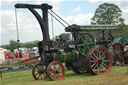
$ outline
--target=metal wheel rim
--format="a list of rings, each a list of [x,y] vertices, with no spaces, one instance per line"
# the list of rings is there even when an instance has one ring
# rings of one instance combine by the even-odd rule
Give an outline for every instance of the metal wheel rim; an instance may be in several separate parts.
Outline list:
[[[48,77],[45,71],[44,71],[46,67],[42,65],[39,63],[38,63],[33,67],[32,72],[32,74],[35,80],[39,80],[45,78],[47,78]]]
[[[125,46],[121,43],[117,42],[116,42],[112,45],[113,49],[113,54],[115,59],[116,57],[116,61],[120,62],[119,63],[119,64],[123,64],[124,62],[124,56],[123,51]]]
[[[54,61],[52,62],[48,65],[47,72],[50,79],[54,81],[57,80],[61,80],[64,76],[65,70],[64,72],[64,67],[61,63],[57,61]]]
[[[93,73],[97,75],[104,74],[108,72],[109,72],[110,69],[112,65],[112,58],[110,54],[106,48],[102,47],[97,47],[99,48],[94,48],[90,53],[90,55],[89,53],[90,59],[89,60],[91,69]]]

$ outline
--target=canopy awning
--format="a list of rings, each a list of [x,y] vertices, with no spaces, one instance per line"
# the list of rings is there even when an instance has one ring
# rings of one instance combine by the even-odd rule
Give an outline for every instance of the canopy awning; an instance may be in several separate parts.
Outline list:
[[[119,28],[115,25],[72,25],[65,28],[66,33],[67,32],[78,31],[94,31],[107,30],[114,30]]]

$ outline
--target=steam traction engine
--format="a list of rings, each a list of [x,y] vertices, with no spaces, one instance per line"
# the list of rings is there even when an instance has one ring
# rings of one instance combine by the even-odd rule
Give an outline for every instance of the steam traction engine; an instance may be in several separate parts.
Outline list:
[[[15,7],[18,8],[26,8],[30,10],[39,22],[42,32],[43,36],[43,40],[39,42],[38,46],[41,59],[40,62],[35,65],[32,70],[32,74],[35,79],[38,80],[42,78],[48,78],[48,77],[52,80],[61,80],[64,76],[65,71],[62,63],[65,62],[67,66],[71,68],[75,73],[81,73],[90,72],[97,75],[102,74],[108,73],[110,69],[112,64],[112,58],[110,54],[106,48],[102,47],[96,47],[93,37],[92,37],[87,33],[86,33],[84,28],[81,27],[83,26],[73,25],[69,26],[65,28],[66,33],[67,32],[71,32],[73,39],[69,41],[62,41],[61,46],[55,41],[51,41],[49,37],[48,17],[48,10],[51,10],[52,8],[53,7],[47,4],[38,5],[24,4],[16,4]],[[42,11],[42,18],[40,15],[35,9],[41,9]]]

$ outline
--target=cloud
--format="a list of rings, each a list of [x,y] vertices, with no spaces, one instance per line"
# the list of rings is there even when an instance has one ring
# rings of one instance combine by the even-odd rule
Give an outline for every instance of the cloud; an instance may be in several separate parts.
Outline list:
[[[23,12],[18,12],[18,27],[21,41],[23,42],[35,40],[42,39],[41,31],[38,23],[37,22],[37,21],[33,15],[31,13],[22,11]],[[0,14],[1,18],[1,42],[2,44],[6,44],[10,41],[8,40],[14,40],[18,39],[16,37],[16,28],[15,15],[15,11],[13,10],[2,10]]]
[[[81,6],[77,6],[77,7],[70,10],[70,13],[75,13],[80,11],[81,10]]]
[[[118,0],[118,2],[117,0],[115,4],[117,4],[122,11],[122,16],[125,20],[125,23],[128,24],[128,1],[126,0]]]
[[[122,16],[125,20],[125,23],[128,24],[128,9],[123,9],[122,12]]]
[[[109,1],[113,1],[111,0],[89,0],[89,2],[94,3],[96,3],[102,1],[102,2]]]
[[[43,0],[36,0],[36,3],[34,4],[41,4],[45,1]]]
[[[66,17],[66,19],[69,23],[73,24],[84,25],[89,25],[91,21],[89,20],[92,18],[93,14],[89,13],[85,14],[79,14],[72,16],[70,16]]]
[[[115,3],[123,9],[128,9],[128,0],[119,0]]]
[[[30,0],[1,0],[1,2],[7,2],[3,4],[9,4],[17,2],[25,2]]]
[[[58,11],[59,11],[61,7],[61,3],[65,0],[47,0],[49,1],[49,5],[50,4],[53,6],[53,10]]]
[[[18,0],[11,0],[13,1],[8,0],[4,0],[3,2],[2,0],[2,9],[0,11],[1,20],[0,37],[0,45],[3,44],[9,44],[7,43],[11,40],[15,40],[17,39],[16,36],[17,36],[16,34],[16,30],[15,13],[14,8],[13,8],[15,3],[17,3],[17,1],[20,1]],[[39,25],[38,22],[35,17],[32,13],[25,9],[19,9],[18,12],[18,26],[20,38],[21,42],[25,42],[35,40],[41,40],[43,39],[42,36],[41,30]],[[55,11],[59,10],[60,6],[59,3],[63,0],[55,1],[57,0],[49,2],[55,6],[54,9]],[[58,31],[61,26],[62,28],[62,32],[64,32],[64,31],[63,27],[59,24],[60,23],[54,22],[58,24],[53,27],[57,28],[57,30],[55,29],[56,34],[60,34],[61,31]],[[36,0],[35,2],[39,4],[42,4],[42,2],[45,3],[42,1],[46,1],[44,0]],[[51,24],[50,26],[50,33],[49,33],[52,38]],[[11,6],[10,10],[9,8],[8,10],[8,6]],[[24,0],[22,1],[26,1],[28,0]],[[7,7],[7,9],[3,9],[5,8]],[[30,3],[29,1],[28,3]],[[23,0],[20,0],[21,1]]]
[[[60,4],[58,3],[65,1],[63,0],[47,0],[53,3],[54,4]]]
[[[15,24],[14,19],[14,15],[13,17],[14,12],[12,11],[7,12],[9,11],[2,11],[0,12],[1,20],[1,33],[0,31],[1,37],[1,44],[7,44],[8,40],[13,38],[15,41],[14,37],[15,38],[14,34],[15,36],[14,28],[15,30],[14,26],[14,22]]]

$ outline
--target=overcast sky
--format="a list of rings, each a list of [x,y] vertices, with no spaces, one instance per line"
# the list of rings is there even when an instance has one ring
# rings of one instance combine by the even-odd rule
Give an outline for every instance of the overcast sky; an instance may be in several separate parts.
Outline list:
[[[87,25],[89,25],[91,21],[90,20],[92,17],[96,9],[101,4],[106,2],[111,3],[113,3],[119,6],[119,7],[122,11],[122,16],[125,20],[125,23],[128,24],[128,0],[0,0],[0,45],[8,44],[10,40],[17,40],[16,28],[15,11],[14,5],[17,3],[21,3],[38,4],[47,3],[53,6],[53,10],[57,13],[65,20],[70,24]],[[18,24],[20,40],[22,42],[26,42],[36,40],[42,40],[42,35],[40,27],[36,19],[31,13],[29,10],[25,9],[17,9],[18,17]],[[58,35],[65,32],[64,29],[65,28],[54,19],[54,31],[55,35]],[[52,38],[53,37],[52,34],[51,21],[51,17],[49,14],[50,37]],[[37,11],[40,12],[40,10]]]

